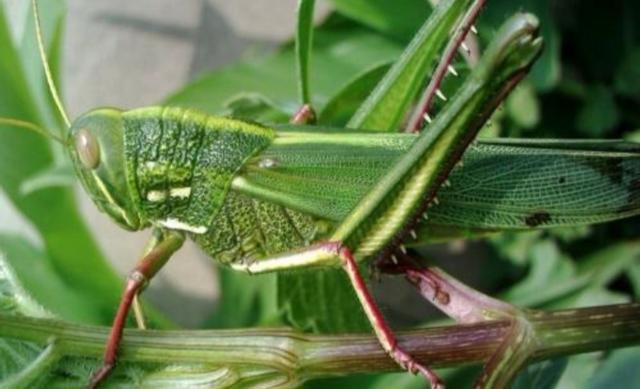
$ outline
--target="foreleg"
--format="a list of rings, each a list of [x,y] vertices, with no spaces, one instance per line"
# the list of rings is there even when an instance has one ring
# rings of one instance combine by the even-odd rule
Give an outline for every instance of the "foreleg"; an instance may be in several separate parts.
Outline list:
[[[149,281],[167,262],[172,255],[176,251],[181,247],[184,241],[184,237],[181,233],[160,231],[154,231],[154,236],[155,242],[152,247],[141,259],[133,270],[129,275],[122,297],[107,340],[102,366],[95,372],[90,381],[88,388],[95,388],[105,379],[115,366],[117,358],[118,347],[121,341],[126,319],[134,299],[138,293]]]

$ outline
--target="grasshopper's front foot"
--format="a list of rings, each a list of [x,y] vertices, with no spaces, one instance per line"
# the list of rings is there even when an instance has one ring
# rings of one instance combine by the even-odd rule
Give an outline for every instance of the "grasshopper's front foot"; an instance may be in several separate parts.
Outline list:
[[[104,381],[114,368],[117,360],[117,352],[121,341],[126,318],[135,295],[136,295],[147,280],[146,276],[138,270],[134,270],[129,277],[109,335],[102,364],[98,370],[92,375],[87,388],[92,389],[96,388]]]
[[[126,285],[107,340],[102,365],[91,377],[88,385],[88,389],[93,389],[99,386],[108,376],[116,365],[118,351],[123,335],[126,319],[135,297],[145,286],[149,281],[166,263],[174,252],[181,247],[185,239],[183,234],[169,231],[155,230],[151,247],[148,251],[139,261],[134,269],[129,275]]]
[[[433,370],[419,363],[409,354],[402,349],[397,347],[388,352],[392,358],[404,369],[413,374],[420,374],[426,378],[430,383],[431,389],[445,389],[445,384],[437,375]]]
[[[92,376],[88,385],[86,389],[93,389],[97,388],[100,383],[108,376],[115,366],[115,364],[111,363],[107,363],[105,362]]]

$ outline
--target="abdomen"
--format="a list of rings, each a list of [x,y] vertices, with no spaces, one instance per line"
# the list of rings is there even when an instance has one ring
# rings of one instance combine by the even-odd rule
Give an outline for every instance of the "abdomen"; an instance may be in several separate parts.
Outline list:
[[[226,264],[245,259],[255,260],[308,245],[316,236],[324,231],[325,224],[309,215],[265,201],[255,199],[230,190],[221,210],[205,234],[190,234],[191,238],[209,255],[218,261]]]

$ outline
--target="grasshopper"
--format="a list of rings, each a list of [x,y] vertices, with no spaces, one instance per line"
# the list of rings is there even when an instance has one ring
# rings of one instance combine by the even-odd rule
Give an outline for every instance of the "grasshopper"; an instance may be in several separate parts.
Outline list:
[[[529,70],[543,48],[535,16],[520,13],[508,20],[498,33],[477,66],[442,111],[419,133],[382,133],[353,128],[347,130],[301,125],[310,117],[308,108],[300,110],[293,125],[266,125],[238,119],[208,115],[194,110],[175,107],[148,107],[129,110],[102,108],[90,111],[70,123],[51,77],[41,37],[36,0],[32,0],[41,57],[55,103],[68,128],[64,139],[32,124],[3,118],[3,123],[27,128],[55,139],[65,147],[82,185],[97,207],[126,230],[154,229],[148,251],[131,271],[107,341],[103,363],[90,380],[89,387],[96,387],[114,368],[126,318],[137,295],[187,239],[192,239],[215,260],[234,269],[252,274],[308,268],[343,268],[382,347],[403,369],[424,375],[434,387],[444,387],[440,379],[401,348],[372,297],[359,270],[359,263],[392,259],[437,226],[458,226],[465,230],[489,231],[507,226],[521,228],[601,221],[631,214],[635,209],[622,210],[614,216],[601,216],[596,212],[584,217],[559,211],[551,215],[543,210],[515,214],[501,222],[489,221],[491,213],[452,204],[446,207],[446,198],[465,197],[459,189],[447,186],[448,178],[463,174],[456,168],[464,155],[472,161],[491,156],[527,151],[558,161],[558,150],[576,150],[577,158],[597,158],[599,153],[613,153],[617,145],[605,150],[584,142],[486,141],[466,150],[492,113]],[[442,1],[433,17],[445,14],[455,1]],[[456,218],[477,213],[463,224]],[[442,197],[443,207],[438,207],[438,195]]]

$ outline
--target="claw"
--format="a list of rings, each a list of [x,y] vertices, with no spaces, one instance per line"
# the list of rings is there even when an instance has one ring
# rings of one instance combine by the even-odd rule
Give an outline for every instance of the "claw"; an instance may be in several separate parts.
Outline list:
[[[410,355],[400,348],[395,348],[390,352],[390,356],[404,369],[413,374],[420,374],[426,378],[430,383],[431,389],[445,389],[445,384],[437,375],[434,371],[418,362]]]
[[[93,375],[86,389],[94,389],[104,380],[114,367],[114,364],[110,363],[104,363]]]

